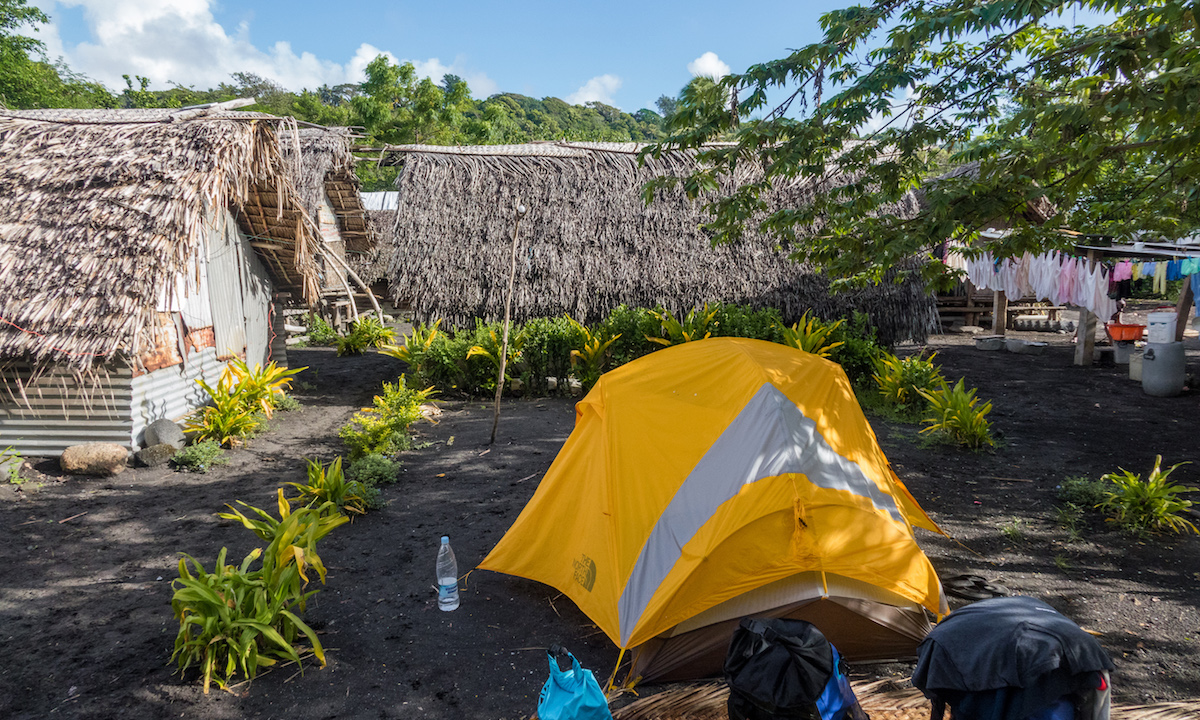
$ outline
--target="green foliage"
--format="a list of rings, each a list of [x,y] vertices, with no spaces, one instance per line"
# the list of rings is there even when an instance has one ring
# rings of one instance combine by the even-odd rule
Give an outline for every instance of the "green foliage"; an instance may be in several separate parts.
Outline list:
[[[782,330],[783,322],[779,311],[774,308],[755,309],[748,306],[720,303],[713,306],[715,313],[712,324],[712,337],[736,337],[756,339],[772,342],[782,342],[783,338]]]
[[[1059,526],[1067,532],[1067,542],[1080,542],[1083,538],[1082,529],[1084,508],[1077,504],[1068,501],[1056,507],[1056,519]]]
[[[667,139],[645,151],[654,156],[677,149],[699,150],[698,169],[682,179],[663,178],[646,189],[648,197],[674,184],[703,201],[714,217],[708,227],[719,242],[736,240],[751,217],[764,217],[759,226],[831,277],[876,283],[913,256],[928,259],[928,238],[967,239],[1001,257],[1064,244],[1058,228],[1066,226],[1117,237],[1147,229],[1177,238],[1200,225],[1195,199],[1200,192],[1200,147],[1194,141],[1200,122],[1194,99],[1200,76],[1194,5],[1178,0],[1155,2],[930,2],[876,0],[830,12],[820,19],[824,37],[789,54],[722,78],[714,88],[686,90],[668,122]],[[774,185],[784,181],[817,184],[843,176],[848,183],[830,183],[804,204],[770,208],[763,199]],[[713,193],[720,179],[750,165],[766,168],[765,176],[744,181],[734,192]],[[896,209],[907,190],[924,183],[924,209],[915,217]],[[997,216],[1012,220],[1014,233],[983,239],[976,232]],[[970,163],[973,169],[930,185],[925,179]],[[931,281],[943,276],[946,267],[933,260],[919,269]],[[1027,209],[1057,208],[1057,215],[1043,224]],[[1073,18],[1079,9],[1088,24],[1064,29],[1064,17]]]
[[[1025,531],[1026,523],[1024,519],[1020,518],[1013,518],[1010,522],[1001,526],[1000,531],[1003,536],[1011,542],[1018,543],[1024,542],[1026,538]]]
[[[928,402],[932,416],[923,421],[929,424],[920,433],[937,433],[960,445],[975,450],[994,445],[989,422],[985,416],[992,410],[992,404],[988,401],[979,406],[975,388],[966,391],[964,379],[960,379],[955,386],[945,385],[934,391],[918,391]]]
[[[667,347],[677,344],[708,338],[712,333],[713,325],[718,310],[706,303],[701,309],[692,309],[684,317],[682,321],[675,318],[671,312],[661,308],[647,311],[650,315],[658,320],[660,327],[658,333],[645,335],[648,341]]]
[[[274,403],[274,409],[285,412],[292,412],[302,409],[302,403],[291,394],[284,393],[276,396]]]
[[[337,352],[338,356],[363,354],[367,348],[386,346],[394,341],[394,331],[381,323],[379,319],[371,315],[365,315],[360,317],[351,324],[351,330],[348,335],[336,338]]]
[[[892,409],[902,416],[910,416],[914,413],[923,412],[926,407],[926,401],[921,392],[932,392],[945,388],[946,382],[940,372],[940,368],[933,363],[936,352],[927,359],[922,352],[917,355],[901,359],[885,352],[879,360],[878,371],[874,376],[883,404]]]
[[[870,383],[878,362],[884,351],[877,340],[876,331],[865,313],[855,312],[849,320],[836,327],[829,335],[828,340],[833,343],[841,343],[830,349],[829,359],[840,364],[853,384],[860,387]]]
[[[207,572],[199,561],[185,554],[179,563],[179,578],[173,581],[172,609],[180,625],[172,658],[183,672],[193,665],[199,665],[206,694],[212,682],[225,689],[240,671],[247,679],[254,679],[259,668],[273,665],[279,660],[302,661],[297,639],[303,634],[321,665],[326,664],[323,649],[315,632],[292,611],[303,611],[314,591],[305,591],[312,570],[324,584],[327,571],[317,551],[317,541],[348,520],[331,503],[292,511],[281,489],[277,491],[280,520],[265,511],[239,502],[259,519],[251,517],[230,506],[231,513],[218,513],[221,518],[239,521],[269,545],[253,550],[238,567],[225,564],[226,548],[222,548],[212,573]],[[261,563],[256,570],[252,566],[256,560]]]
[[[834,341],[829,339],[845,321],[840,319],[832,323],[826,323],[815,317],[810,318],[807,310],[798,322],[789,327],[779,325],[783,344],[825,358],[829,358],[834,350],[842,345],[845,341]]]
[[[423,324],[414,325],[409,335],[405,336],[403,345],[385,344],[380,346],[380,353],[399,359],[408,365],[408,375],[420,384],[427,380],[425,373],[425,362],[432,345],[439,335],[439,327],[443,319],[438,318],[432,325],[427,327]]]
[[[308,331],[309,343],[313,345],[330,346],[336,345],[339,338],[338,334],[328,322],[322,316],[313,316]]]
[[[189,472],[206,473],[210,468],[228,463],[228,459],[225,454],[220,442],[214,439],[207,439],[198,441],[177,452],[171,457],[170,462],[175,468]]]
[[[606,337],[599,333],[594,334],[585,326],[567,315],[566,318],[581,336],[581,346],[570,351],[571,365],[585,392],[591,389],[603,373],[610,346],[621,336],[611,337]]]
[[[1179,497],[1180,492],[1195,492],[1199,489],[1171,483],[1167,479],[1173,471],[1185,463],[1178,463],[1165,470],[1161,469],[1161,454],[1155,460],[1154,466],[1146,479],[1121,468],[1119,472],[1106,474],[1101,479],[1112,483],[1099,507],[1112,516],[1112,520],[1129,532],[1140,535],[1169,531],[1177,534],[1189,531],[1200,534],[1196,526],[1180,514],[1192,506],[1192,502]]]
[[[613,366],[619,366],[660,349],[660,345],[649,340],[649,336],[655,336],[662,330],[660,321],[644,309],[621,305],[614,309],[601,323],[597,331],[609,337],[619,337],[610,347]]]
[[[566,317],[536,318],[523,325],[520,330],[524,338],[518,370],[527,395],[544,396],[550,394],[547,378],[555,378],[559,394],[567,391],[573,366],[571,353],[583,343],[583,336],[574,323]]]
[[[420,408],[434,392],[433,387],[415,391],[407,386],[405,376],[401,374],[396,383],[383,383],[383,395],[375,395],[371,408],[364,408],[339,430],[339,435],[350,449],[352,462],[368,454],[393,455],[407,448],[409,444],[408,427],[422,417]]]
[[[367,454],[353,461],[346,472],[347,476],[367,486],[376,487],[383,485],[389,485],[397,482],[400,469],[399,463],[381,454]]]
[[[1084,508],[1097,508],[1105,499],[1110,483],[1105,479],[1095,480],[1082,476],[1065,478],[1057,488],[1057,498],[1065,503],[1071,504]]]
[[[501,362],[503,333],[503,324],[484,325],[481,321],[477,321],[474,343],[468,350],[466,356],[468,373],[467,380],[470,389],[480,388],[487,391],[494,392]],[[521,359],[525,337],[522,329],[514,324],[510,327],[505,365],[505,383],[511,381],[512,375],[509,371],[516,368]],[[472,362],[472,357],[487,361],[487,365],[480,362]]]
[[[215,386],[211,386],[202,379],[195,380],[209,396],[213,404],[200,408],[185,421],[185,430],[196,433],[196,441],[213,440],[222,446],[231,447],[242,443],[248,437],[257,432],[263,420],[251,403],[251,399],[236,382],[233,372],[227,366]]]
[[[347,481],[342,470],[341,457],[337,457],[327,467],[312,459],[307,460],[307,483],[286,483],[299,492],[297,496],[289,499],[289,502],[296,502],[304,506],[310,506],[331,503],[345,514],[363,515],[368,511],[368,504],[363,495],[363,484],[355,481]]]
[[[11,484],[20,484],[23,482],[19,474],[23,459],[20,454],[16,452],[12,446],[8,447],[0,451],[0,468],[3,468],[7,481]]]
[[[308,368],[304,367],[293,369],[280,367],[273,361],[264,368],[257,362],[252,369],[241,358],[234,358],[227,366],[227,370],[232,376],[237,386],[240,401],[255,412],[260,412],[268,418],[272,417],[274,409],[283,401],[295,375]]]

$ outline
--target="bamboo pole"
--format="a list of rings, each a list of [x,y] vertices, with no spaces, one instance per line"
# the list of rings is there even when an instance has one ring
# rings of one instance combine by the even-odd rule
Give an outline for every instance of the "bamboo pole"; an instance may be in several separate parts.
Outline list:
[[[500,404],[504,385],[509,335],[511,304],[514,291],[517,262],[517,251],[520,222],[526,212],[526,208],[523,204],[517,206],[516,215],[512,236],[510,275],[505,306],[504,323],[500,353],[499,371],[497,381],[493,427],[488,445],[494,444],[500,413]]]

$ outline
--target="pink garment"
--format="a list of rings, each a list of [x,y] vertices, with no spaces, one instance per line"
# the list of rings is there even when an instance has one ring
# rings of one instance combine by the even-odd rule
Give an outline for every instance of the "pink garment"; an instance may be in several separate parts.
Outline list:
[[[1060,269],[1058,291],[1056,297],[1056,304],[1063,305],[1074,302],[1074,298],[1073,293],[1075,281],[1075,273],[1078,259],[1068,256],[1063,258],[1063,262]]]
[[[1129,260],[1122,260],[1116,264],[1112,276],[1112,280],[1118,282],[1125,280],[1131,280],[1133,273],[1133,263]]]

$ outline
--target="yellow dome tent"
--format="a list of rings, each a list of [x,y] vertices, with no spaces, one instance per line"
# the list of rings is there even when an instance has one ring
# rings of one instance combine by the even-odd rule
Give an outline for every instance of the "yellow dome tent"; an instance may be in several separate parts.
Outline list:
[[[479,567],[543,582],[563,592],[621,648],[637,648],[630,678],[672,680],[718,673],[733,628],[741,616],[797,617],[814,622],[848,660],[911,656],[929,626],[924,610],[946,612],[938,577],[913,537],[913,526],[939,532],[889,466],[839,364],[776,343],[736,338],[714,338],[672,346],[608,372],[576,407],[576,426],[516,522]]]

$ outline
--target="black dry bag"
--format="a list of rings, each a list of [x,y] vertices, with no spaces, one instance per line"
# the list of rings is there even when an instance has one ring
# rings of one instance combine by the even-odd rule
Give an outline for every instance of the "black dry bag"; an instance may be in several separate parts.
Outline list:
[[[734,633],[724,666],[724,676],[730,688],[729,713],[730,720],[764,720],[771,719],[820,720],[817,702],[836,668],[831,645],[816,627],[803,620],[775,619],[743,619]]]

